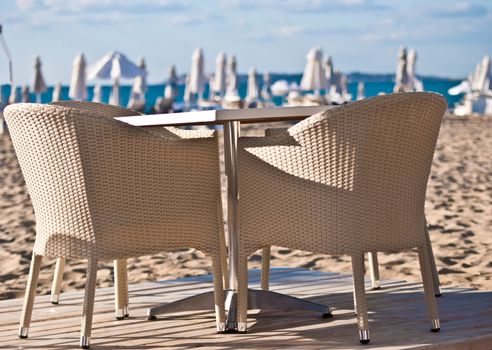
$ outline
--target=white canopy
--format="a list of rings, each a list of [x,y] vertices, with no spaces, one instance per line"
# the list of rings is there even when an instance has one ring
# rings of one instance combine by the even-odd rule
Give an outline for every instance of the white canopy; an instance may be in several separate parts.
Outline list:
[[[117,51],[113,51],[105,55],[97,62],[89,67],[87,77],[90,80],[98,78],[101,79],[113,79],[111,80],[120,79],[132,79],[138,76],[146,76],[146,72],[130,60],[123,54]]]
[[[215,62],[216,66],[215,74],[213,82],[213,92],[217,93],[220,97],[224,95],[226,90],[226,55],[222,52],[218,54]]]
[[[87,99],[86,76],[86,63],[85,58],[83,54],[78,54],[75,58],[73,62],[73,66],[70,85],[69,88],[69,96],[71,99],[83,101]]]
[[[270,88],[273,95],[276,96],[281,96],[285,95],[290,91],[290,87],[288,82],[285,80],[279,80],[272,84]]]
[[[198,94],[199,99],[203,97],[203,93],[207,82],[207,79],[204,73],[204,61],[203,52],[201,48],[197,48],[193,53],[192,58],[192,63],[191,70],[189,78],[190,79],[189,84],[189,89],[191,94]]]
[[[313,90],[315,94],[319,94],[320,90],[325,88],[326,85],[324,73],[322,65],[322,58],[323,54],[321,48],[315,47],[310,49],[306,57],[307,61],[301,81],[300,86],[302,90]]]
[[[249,102],[257,100],[259,97],[259,88],[257,80],[257,73],[255,68],[250,68],[248,75],[247,91],[247,95],[245,100]]]

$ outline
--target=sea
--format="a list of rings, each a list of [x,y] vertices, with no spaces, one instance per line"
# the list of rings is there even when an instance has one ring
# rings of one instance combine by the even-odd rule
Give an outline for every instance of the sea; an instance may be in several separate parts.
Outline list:
[[[357,95],[357,86],[360,81],[364,82],[366,97],[376,96],[381,93],[392,93],[394,85],[394,74],[366,74],[357,72],[348,74],[348,89],[354,100]],[[449,107],[453,108],[455,104],[461,100],[462,95],[452,96],[448,94],[448,89],[460,83],[462,80],[436,77],[425,77],[419,77],[423,83],[425,91],[430,91],[440,93],[447,99]],[[164,93],[165,83],[159,84],[149,84],[146,94],[147,112],[150,112],[157,98],[162,97]],[[285,80],[291,83],[299,84],[303,74],[270,74],[272,84],[279,80]],[[128,81],[126,86],[122,81],[120,92],[121,102],[122,106],[127,106],[130,96],[132,81]],[[247,75],[238,75],[238,86],[239,94],[243,99],[246,95],[247,87]],[[112,86],[108,81],[106,85],[102,85],[102,94],[103,102],[108,102]],[[41,103],[48,103],[52,101],[53,86],[50,86],[46,92],[41,95]],[[1,85],[1,92],[4,99],[10,95],[10,85]],[[179,84],[179,93],[176,102],[183,102],[184,84]],[[285,97],[275,96],[272,101],[278,106],[282,105],[285,101]],[[62,100],[69,100],[68,93],[69,86],[62,86]],[[92,99],[94,86],[90,85],[88,88],[88,101]],[[36,102],[36,96],[31,93],[30,98],[31,102]],[[258,81],[261,88],[263,81],[260,75]],[[205,88],[205,96],[208,96],[208,84]],[[182,76],[179,81],[184,81]]]

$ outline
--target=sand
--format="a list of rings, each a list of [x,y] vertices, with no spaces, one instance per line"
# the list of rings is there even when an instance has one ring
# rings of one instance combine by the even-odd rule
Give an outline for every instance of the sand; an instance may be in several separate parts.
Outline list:
[[[439,138],[428,187],[426,210],[432,243],[442,284],[450,286],[475,287],[481,289],[492,289],[492,119],[471,118],[465,121],[447,121],[443,124]],[[33,211],[9,137],[4,135],[0,137],[0,300],[23,296],[28,274],[32,248],[35,236],[35,220]],[[159,254],[128,260],[130,283],[160,279],[168,279],[210,273],[210,260],[202,253],[189,248],[175,252]],[[272,266],[302,267],[326,271],[350,272],[350,259],[346,256],[326,256],[282,248],[272,248]],[[410,251],[397,254],[379,254],[382,278],[420,281],[416,252]],[[83,288],[85,283],[85,260],[68,260],[62,290],[66,291]],[[39,290],[43,295],[50,292],[55,259],[44,259],[39,282]],[[98,275],[98,287],[112,286],[113,278],[112,262],[100,263]],[[262,131],[256,126],[251,125],[243,127],[243,135],[260,135]],[[261,259],[259,253],[251,257],[250,268],[260,267]]]

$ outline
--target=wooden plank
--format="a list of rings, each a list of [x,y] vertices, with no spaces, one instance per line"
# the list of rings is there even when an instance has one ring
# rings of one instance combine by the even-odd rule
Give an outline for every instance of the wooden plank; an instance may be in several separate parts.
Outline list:
[[[272,271],[272,289],[295,296],[307,297],[311,300],[329,304],[334,307],[334,318],[324,319],[313,313],[293,314],[266,310],[251,310],[248,315],[249,329],[248,334],[215,334],[213,313],[208,311],[192,312],[162,316],[156,321],[146,321],[146,308],[156,302],[167,302],[210,288],[211,276],[204,276],[171,281],[153,282],[130,286],[131,304],[131,316],[128,320],[116,321],[113,314],[113,288],[105,288],[97,291],[91,349],[124,348],[139,349],[160,348],[187,349],[193,347],[204,347],[212,349],[227,349],[231,348],[260,349],[288,348],[293,349],[318,349],[322,348],[349,349],[359,347],[356,323],[353,313],[352,281],[350,276],[295,269],[273,270]],[[367,294],[372,342],[363,349],[490,349],[492,345],[492,292],[458,288],[444,289],[444,296],[438,300],[441,317],[442,332],[436,334],[429,332],[421,284],[401,281],[384,281],[382,290],[368,290]],[[29,339],[21,340],[16,337],[17,326],[21,305],[19,300],[0,301],[0,348],[40,348],[47,349],[76,348],[78,343],[82,300],[80,292],[64,293],[65,303],[57,306],[48,306],[48,297],[41,297],[43,307],[34,313]],[[259,284],[259,271],[252,270],[250,274],[252,286]]]

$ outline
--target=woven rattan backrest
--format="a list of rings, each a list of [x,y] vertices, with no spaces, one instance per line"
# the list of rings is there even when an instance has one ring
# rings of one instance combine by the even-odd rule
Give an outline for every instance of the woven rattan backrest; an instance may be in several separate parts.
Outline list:
[[[37,229],[35,252],[43,255],[81,257],[94,254],[102,258],[120,258],[146,254],[175,248],[192,247],[211,254],[218,249],[219,234],[222,230],[219,164],[217,138],[213,132],[201,132],[185,138],[167,131],[163,134],[130,125],[83,110],[52,105],[16,104],[6,109],[6,118],[36,213]]]
[[[404,93],[376,97],[333,108],[304,120],[289,129],[287,137],[281,136],[245,139],[242,143],[247,148],[240,161],[240,186],[245,235],[267,234],[252,224],[256,205],[265,196],[272,197],[266,205],[275,209],[275,215],[268,221],[279,220],[274,224],[262,224],[269,230],[289,231],[289,224],[300,234],[291,236],[291,246],[309,250],[320,249],[321,243],[308,247],[303,242],[324,241],[318,233],[326,235],[324,251],[347,253],[363,250],[367,251],[379,245],[387,250],[413,246],[420,244],[425,221],[424,210],[426,187],[441,121],[446,108],[446,101],[441,95],[430,93]],[[285,183],[284,189],[277,188],[275,182],[257,190],[261,185],[243,178],[262,177],[262,171],[264,179],[278,177],[278,185]],[[265,161],[263,166],[249,157],[247,153]],[[302,240],[302,230],[313,237]],[[261,222],[262,213],[256,213],[256,222]],[[279,199],[276,193],[286,193],[285,198]],[[339,235],[344,235],[346,239],[338,240]]]
[[[47,240],[56,241],[57,232],[65,237],[72,237],[74,249],[80,249],[79,255],[83,256],[88,254],[88,245],[95,243],[94,232],[89,210],[81,160],[77,140],[72,110],[55,106],[32,104],[15,104],[7,107],[5,111],[5,117],[33,205],[36,216],[36,245],[45,246]]]
[[[288,133],[300,144],[303,154],[304,160],[313,159],[308,170],[305,166],[297,168],[297,174],[307,179],[331,185],[343,190],[354,191],[360,195],[370,197],[370,200],[402,197],[408,199],[408,195],[416,195],[415,200],[422,205],[425,198],[425,191],[441,121],[447,105],[445,99],[441,95],[430,93],[407,93],[375,97],[329,110],[312,117],[290,128]]]
[[[79,101],[57,101],[49,104],[64,107],[73,108],[85,111],[89,113],[111,118],[129,116],[136,116],[142,113],[133,110],[113,105],[99,103],[95,102]]]

